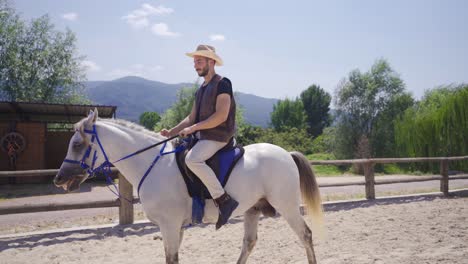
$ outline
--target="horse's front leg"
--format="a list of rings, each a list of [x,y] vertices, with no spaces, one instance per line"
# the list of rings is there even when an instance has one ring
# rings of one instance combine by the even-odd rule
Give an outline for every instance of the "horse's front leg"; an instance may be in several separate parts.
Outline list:
[[[260,212],[257,208],[253,207],[247,211],[244,215],[244,234],[242,251],[236,264],[245,264],[256,243],[257,239],[257,233],[258,223]]]
[[[169,264],[178,264],[179,262],[178,252],[182,239],[183,231],[181,225],[177,225],[172,223],[160,223],[159,225],[163,238],[164,247],[165,251],[166,263]]]

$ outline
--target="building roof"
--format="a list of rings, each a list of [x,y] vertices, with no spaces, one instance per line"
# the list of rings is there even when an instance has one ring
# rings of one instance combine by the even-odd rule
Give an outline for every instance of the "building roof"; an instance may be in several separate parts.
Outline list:
[[[110,118],[115,117],[117,106],[91,105],[60,104],[20,102],[10,102],[0,101],[0,121],[29,121],[36,122],[59,123],[75,123],[87,116],[90,110],[98,109],[98,116],[104,118]]]

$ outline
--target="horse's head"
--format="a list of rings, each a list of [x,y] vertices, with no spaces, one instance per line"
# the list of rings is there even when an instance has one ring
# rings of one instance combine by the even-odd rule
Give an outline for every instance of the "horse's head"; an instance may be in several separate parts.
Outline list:
[[[87,170],[93,166],[97,167],[105,161],[101,152],[101,150],[98,144],[92,142],[93,135],[87,132],[88,131],[93,130],[93,126],[96,122],[98,115],[97,108],[93,111],[90,111],[89,116],[74,125],[75,132],[69,143],[67,154],[57,174],[54,179],[54,184],[59,187],[61,187],[68,191],[73,191],[79,188],[80,184],[86,180],[89,175]],[[93,161],[95,151],[97,159]]]

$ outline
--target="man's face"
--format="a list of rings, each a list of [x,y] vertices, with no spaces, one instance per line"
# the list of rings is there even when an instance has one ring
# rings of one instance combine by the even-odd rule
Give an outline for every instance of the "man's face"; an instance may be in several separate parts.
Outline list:
[[[207,75],[209,71],[209,59],[205,57],[199,56],[194,56],[194,67],[196,71],[200,77],[203,77]]]

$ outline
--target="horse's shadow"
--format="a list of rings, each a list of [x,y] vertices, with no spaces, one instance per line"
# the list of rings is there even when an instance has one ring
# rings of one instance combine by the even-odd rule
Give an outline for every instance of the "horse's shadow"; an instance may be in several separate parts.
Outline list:
[[[118,225],[109,227],[105,227],[85,229],[74,230],[51,233],[36,234],[24,236],[8,238],[0,238],[0,252],[10,249],[15,249],[26,248],[31,249],[40,246],[50,246],[58,244],[83,241],[100,240],[111,237],[142,236],[153,234],[152,240],[163,240],[158,226],[150,222],[145,222],[128,225]],[[215,225],[211,224],[199,224],[195,225],[188,225],[184,226],[184,229],[197,228],[206,228]],[[237,217],[229,220],[229,223],[234,224],[243,222],[242,217]]]
[[[110,237],[123,237],[131,235],[138,236],[142,236],[154,233],[159,232],[159,228],[155,225],[149,222],[145,223],[141,223],[129,225],[122,225],[93,229],[85,229],[75,230],[53,233],[49,233],[33,235],[30,235],[26,237],[17,237],[0,239],[0,252],[10,249],[27,248],[31,249],[40,246],[50,246],[58,244],[81,241],[100,240]],[[160,236],[156,236],[152,239],[156,240],[160,239]]]
[[[160,228],[150,222],[128,225],[122,225],[93,229],[85,229],[43,234],[31,235],[23,237],[4,238],[0,240],[0,252],[10,249],[15,249],[26,248],[31,249],[40,246],[49,246],[66,243],[80,241],[101,240],[110,237],[143,236],[160,232]],[[329,212],[350,210],[358,208],[366,208],[378,205],[401,204],[424,201],[431,201],[437,199],[451,199],[459,197],[468,197],[468,190],[457,191],[451,192],[449,197],[445,197],[440,195],[429,195],[383,198],[372,200],[365,200],[334,203],[330,203],[324,204],[324,210]],[[185,229],[196,227],[201,228],[212,226],[211,224],[185,225]],[[230,220],[229,223],[234,224],[239,223],[243,221],[243,217],[237,217]],[[152,240],[162,240],[162,235],[155,235]],[[277,218],[281,215],[277,214],[273,218]],[[267,217],[261,217],[262,220]]]

